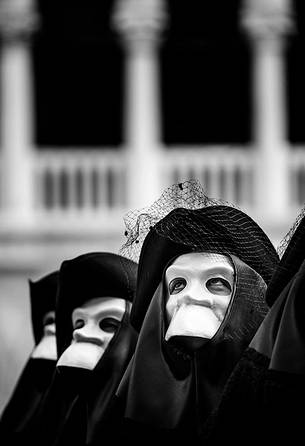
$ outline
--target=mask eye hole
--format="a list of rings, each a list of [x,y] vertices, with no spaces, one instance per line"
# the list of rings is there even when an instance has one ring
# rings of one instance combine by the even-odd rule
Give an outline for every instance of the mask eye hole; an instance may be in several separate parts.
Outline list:
[[[206,287],[212,294],[219,295],[227,295],[231,294],[232,290],[232,288],[230,284],[227,280],[224,279],[219,277],[209,279],[206,283]]]
[[[109,317],[107,318],[103,318],[99,323],[99,327],[104,331],[108,333],[115,333],[118,329],[120,325],[120,321],[114,318]]]
[[[186,280],[183,278],[174,278],[169,284],[169,294],[177,294],[182,291],[185,288],[186,284]]]
[[[79,329],[83,327],[84,327],[85,323],[83,319],[78,319],[74,322],[73,327],[74,330]]]
[[[45,326],[50,325],[55,323],[55,314],[49,313],[50,314],[46,314],[43,320],[43,326]]]

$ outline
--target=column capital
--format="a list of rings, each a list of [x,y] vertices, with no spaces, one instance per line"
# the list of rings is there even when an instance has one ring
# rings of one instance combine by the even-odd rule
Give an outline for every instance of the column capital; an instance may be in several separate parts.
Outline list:
[[[116,0],[112,20],[113,28],[123,36],[128,42],[132,41],[135,42],[158,41],[161,34],[167,23],[167,15],[165,7],[165,2],[162,0]]]
[[[244,0],[243,6],[241,10],[241,18],[240,22],[242,27],[248,35],[256,40],[281,40],[294,32],[294,22],[293,11],[291,5],[290,0]]]
[[[39,25],[39,17],[35,7],[35,0],[0,0],[0,34],[2,39],[6,41],[27,40],[31,35],[31,34],[37,30]]]

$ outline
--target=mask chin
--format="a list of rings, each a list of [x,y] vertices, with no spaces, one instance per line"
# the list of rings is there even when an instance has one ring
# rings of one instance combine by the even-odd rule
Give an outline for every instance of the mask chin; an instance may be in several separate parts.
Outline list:
[[[168,341],[169,344],[181,349],[184,350],[191,352],[195,352],[196,351],[205,345],[210,339],[196,336],[188,336],[180,335],[178,336],[172,336]]]
[[[170,338],[175,336],[192,337],[204,338],[211,339],[217,331],[221,323],[210,308],[196,305],[188,305],[184,306],[181,306],[175,314],[170,322],[165,336],[165,340],[169,340]]]
[[[80,368],[89,370],[93,370],[104,353],[104,349],[100,346],[91,343],[85,342],[71,344],[63,353],[59,359],[57,363],[57,367],[63,366],[73,368]]]
[[[36,359],[40,359],[57,360],[57,354],[56,339],[55,335],[47,335],[49,336],[44,336],[39,343],[34,349],[31,355],[31,358]]]

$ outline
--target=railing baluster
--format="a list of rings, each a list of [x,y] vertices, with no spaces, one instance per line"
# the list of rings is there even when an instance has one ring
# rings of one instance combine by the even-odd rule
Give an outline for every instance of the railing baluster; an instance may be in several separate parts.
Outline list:
[[[128,208],[129,197],[125,196],[127,191],[126,182],[126,158],[120,153],[109,151],[86,150],[81,151],[57,151],[45,150],[38,153],[34,159],[33,171],[36,179],[36,208],[41,221],[51,215],[60,219],[69,215],[72,219],[77,216],[79,223],[82,218],[87,219],[94,214],[108,218],[115,212],[122,212],[122,216]],[[256,177],[255,173],[258,165],[257,160],[258,153],[251,149],[215,147],[195,149],[191,148],[171,149],[163,152],[163,170],[160,174],[164,188],[174,183],[187,180],[191,177],[200,179],[206,193],[212,198],[222,198],[239,205],[244,209],[253,211],[257,215],[261,214],[256,200],[257,192],[257,185],[253,183]],[[289,159],[290,182],[291,208],[288,212],[292,215],[305,202],[305,151],[301,148],[296,148]]]

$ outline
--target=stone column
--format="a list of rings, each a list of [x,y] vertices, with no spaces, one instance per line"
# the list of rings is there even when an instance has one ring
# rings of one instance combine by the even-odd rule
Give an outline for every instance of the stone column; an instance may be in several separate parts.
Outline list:
[[[124,117],[126,150],[128,150],[128,205],[129,209],[144,207],[151,204],[161,194],[162,180],[161,163],[160,120],[161,112],[159,104],[159,86],[158,47],[160,35],[164,27],[166,16],[162,0],[118,0],[113,15],[113,23],[115,28],[121,35],[126,54],[125,73],[125,113]]]
[[[1,168],[0,187],[1,195],[1,225],[10,229],[17,228],[23,229],[32,224],[33,220],[33,194],[32,149],[33,139],[32,135],[33,127],[32,122],[33,116],[31,83],[33,78],[29,50],[29,37],[36,27],[37,23],[37,17],[34,12],[33,0],[1,0],[0,7],[1,58],[0,62],[1,114]]]
[[[285,42],[294,25],[290,13],[289,0],[246,0],[242,14],[242,24],[249,36],[253,51],[253,139],[258,153],[257,174],[256,179],[257,189],[256,193],[259,216],[265,222],[273,222],[277,223],[285,220],[289,206],[290,188],[288,162],[288,147],[286,131],[287,123],[286,108],[285,71],[284,60]]]

